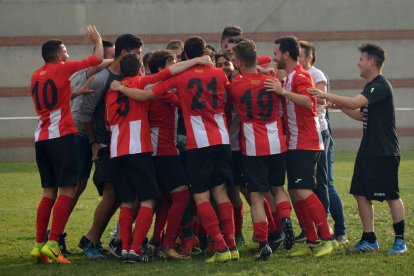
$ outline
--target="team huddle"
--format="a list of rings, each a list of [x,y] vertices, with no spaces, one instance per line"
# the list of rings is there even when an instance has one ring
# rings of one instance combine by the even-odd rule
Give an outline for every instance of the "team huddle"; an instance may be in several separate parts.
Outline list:
[[[346,253],[366,253],[380,250],[374,230],[373,200],[386,200],[390,208],[396,240],[388,253],[392,255],[406,253],[404,209],[398,190],[399,145],[396,133],[392,86],[381,74],[386,52],[380,46],[370,43],[360,46],[359,74],[368,82],[362,93],[353,98],[330,94],[328,76],[315,67],[316,49],[312,43],[289,36],[276,38],[272,57],[258,56],[255,42],[243,37],[242,29],[237,26],[225,27],[221,39],[221,50],[217,51],[198,36],[189,37],[186,41],[172,40],[165,49],[142,54],[143,40],[129,33],[119,36],[115,42],[103,41],[95,26],[86,26],[87,36],[94,45],[93,55],[80,61],[70,61],[65,45],[59,40],[48,40],[42,46],[42,54],[45,64],[32,74],[31,93],[39,121],[35,133],[36,162],[40,173],[43,195],[37,209],[36,240],[31,256],[42,263],[69,263],[64,230],[69,217],[86,186],[94,162],[95,166],[93,181],[102,199],[95,211],[91,227],[81,238],[78,245],[89,259],[102,259],[107,254],[115,255],[125,262],[147,262],[156,257],[177,260],[189,260],[193,254],[203,252],[208,256],[206,263],[234,261],[240,258],[239,249],[245,245],[243,233],[244,209],[242,195],[250,207],[254,240],[258,245],[255,259],[268,260],[273,252],[282,247],[290,258],[308,255],[318,257],[326,256],[347,242],[343,205],[333,183],[333,144],[327,108],[339,109],[350,117],[363,122],[363,136],[355,164],[351,192],[357,201],[363,227],[362,240],[346,249]],[[101,238],[110,220],[119,207],[120,211],[117,224],[111,235],[107,249],[102,247]],[[302,232],[294,234],[291,217],[292,206]],[[334,222],[332,229],[327,222],[330,214]],[[153,235],[147,239],[154,218]],[[50,231],[48,224],[52,213]]]

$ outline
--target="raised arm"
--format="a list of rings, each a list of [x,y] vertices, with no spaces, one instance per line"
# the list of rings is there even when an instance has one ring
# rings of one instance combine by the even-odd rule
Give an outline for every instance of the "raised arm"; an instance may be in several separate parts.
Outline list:
[[[169,68],[173,76],[178,74],[192,67],[197,65],[201,65],[214,66],[209,56],[205,55],[206,56],[199,57],[184,61],[176,63],[170,66]]]
[[[104,53],[102,41],[101,37],[99,33],[94,25],[88,25],[86,28],[87,35],[89,40],[93,43],[94,43],[95,47],[94,54],[98,59],[102,61]]]

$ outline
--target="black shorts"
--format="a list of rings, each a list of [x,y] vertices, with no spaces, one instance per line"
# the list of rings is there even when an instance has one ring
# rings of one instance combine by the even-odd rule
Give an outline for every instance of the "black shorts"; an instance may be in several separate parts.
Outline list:
[[[75,185],[77,180],[76,173],[76,156],[74,136],[72,133],[64,136],[57,138],[35,142],[35,147],[36,161],[41,179],[41,184],[43,188],[58,187],[65,187]]]
[[[260,192],[267,193],[272,185],[276,187],[283,186],[285,181],[286,161],[286,153],[281,153],[283,154],[278,154],[262,156],[243,156],[243,165],[247,181],[247,186],[248,192]]]
[[[93,176],[93,180],[96,187],[100,196],[104,195],[103,194],[104,183],[111,183],[113,178],[112,173],[113,169],[111,165],[110,154],[109,146],[104,148],[101,148],[98,153],[99,160],[95,161],[95,171]]]
[[[214,187],[224,183],[228,185],[233,185],[232,159],[230,145],[217,145],[196,149],[188,150],[186,156],[188,177],[190,190],[193,194],[202,193],[207,191]]]
[[[156,176],[156,180],[159,186],[162,193],[169,193],[176,188],[180,186],[187,185],[187,181],[185,172],[178,155],[174,156],[173,154],[168,156],[153,156],[153,162]]]
[[[361,157],[357,156],[354,167],[354,172],[351,185],[350,193],[354,195],[363,196],[370,200],[380,200],[378,201],[399,199],[398,171],[400,160],[400,156],[384,157],[374,157],[376,158]]]
[[[287,170],[288,184],[288,189],[309,189],[313,190],[316,189],[316,177],[317,163],[320,157],[321,151],[307,150],[288,150],[286,157]]]
[[[113,170],[113,181],[116,192],[122,202],[131,202],[136,200],[143,201],[160,197],[161,195],[158,185],[155,179],[155,173],[151,153],[138,153],[140,154],[125,155],[111,159],[111,163]]]
[[[246,183],[246,179],[244,175],[243,166],[242,155],[241,151],[232,151],[233,172],[234,185],[239,185],[245,187]]]
[[[75,134],[75,144],[77,159],[76,168],[77,166],[77,179],[80,180],[87,179],[89,178],[92,166],[92,153],[88,138],[87,137],[80,134]]]

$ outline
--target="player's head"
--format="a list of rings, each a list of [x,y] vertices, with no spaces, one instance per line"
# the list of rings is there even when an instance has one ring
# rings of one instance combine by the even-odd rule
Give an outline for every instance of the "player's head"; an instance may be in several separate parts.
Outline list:
[[[358,61],[358,66],[360,70],[360,74],[362,77],[366,77],[370,75],[374,71],[380,71],[384,63],[385,59],[385,50],[381,46],[371,43],[366,43],[359,46],[360,56],[359,63]]]
[[[221,50],[227,50],[228,46],[228,42],[229,38],[234,37],[238,37],[242,35],[243,33],[242,28],[239,26],[228,26],[224,28],[221,37]]]
[[[316,51],[315,46],[311,43],[307,41],[299,41],[300,47],[300,53],[298,59],[300,64],[306,69],[310,68],[314,63],[316,60]]]
[[[153,74],[157,73],[162,70],[177,62],[175,53],[173,51],[169,50],[158,50],[160,51],[155,51],[151,56],[151,57],[148,62],[148,65],[151,72]]]
[[[115,46],[115,58],[118,58],[126,54],[131,53],[137,54],[141,55],[142,50],[143,42],[141,38],[132,34],[123,34],[116,39]]]
[[[230,54],[227,52],[229,51],[221,51],[215,55],[215,63],[217,68],[222,68],[225,72],[228,76],[229,75],[234,71],[234,67],[231,61]]]
[[[206,44],[204,40],[200,37],[198,36],[194,36],[187,39],[184,44],[184,51],[186,55],[187,58],[190,59],[203,56],[205,53]]]
[[[274,60],[277,64],[279,69],[286,69],[287,63],[292,62],[297,63],[300,51],[300,46],[298,41],[296,37],[292,36],[284,36],[286,37],[282,37],[275,40],[274,53]]]
[[[154,52],[155,51],[152,51],[145,53],[143,57],[142,58],[144,70],[145,75],[150,75],[151,73],[151,72],[149,68],[149,61],[151,57]]]
[[[120,63],[121,72],[124,78],[125,77],[132,77],[137,76],[141,69],[143,64],[140,56],[136,53],[129,53],[131,54],[126,54],[121,58]]]
[[[167,44],[166,49],[171,50],[175,53],[176,57],[177,60],[179,61],[182,53],[184,49],[184,42],[180,40],[172,40]]]
[[[111,42],[106,40],[103,40],[102,42],[104,50],[104,57],[105,59],[109,59],[114,58],[115,54],[115,47],[114,43]]]
[[[48,63],[65,62],[69,57],[69,55],[65,46],[61,40],[53,39],[54,40],[49,40],[43,43],[42,46],[42,56],[45,62]]]
[[[227,51],[229,52],[231,60],[236,67],[236,63],[234,55],[234,45],[235,47],[238,43],[247,40],[241,37],[231,37],[230,39],[229,37]]]
[[[236,63],[238,67],[240,70],[254,68],[252,67],[256,67],[257,55],[257,51],[256,46],[254,42],[250,40],[245,40],[235,45],[233,49],[234,51]]]

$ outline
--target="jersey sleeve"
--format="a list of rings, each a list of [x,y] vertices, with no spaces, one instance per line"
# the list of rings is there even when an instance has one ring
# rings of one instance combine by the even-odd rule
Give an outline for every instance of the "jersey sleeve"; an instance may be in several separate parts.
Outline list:
[[[159,97],[167,93],[171,90],[175,88],[177,88],[176,85],[176,81],[177,77],[173,77],[157,85],[152,88],[152,92],[157,96],[155,97]]]
[[[360,93],[367,98],[369,102],[369,104],[374,104],[379,102],[383,100],[388,96],[390,92],[389,88],[385,85],[381,83],[374,83],[367,87],[369,88]]]
[[[171,77],[172,77],[171,70],[168,68],[165,69],[155,74],[146,76],[142,78],[140,87],[138,88],[143,89],[148,85],[164,81]]]
[[[295,78],[296,90],[297,93],[300,94],[305,95],[311,98],[312,96],[307,92],[308,88],[314,87],[313,86],[313,85],[311,77],[301,73],[298,73]]]
[[[95,66],[101,63],[101,60],[97,57],[93,55],[94,56],[91,56],[82,60],[76,61],[68,61],[63,64],[64,71],[67,75],[68,73],[68,78],[75,72],[80,70],[86,68],[90,67]]]
[[[316,70],[314,75],[313,80],[315,85],[320,82],[324,82],[327,83],[327,79],[322,71],[318,70]]]

